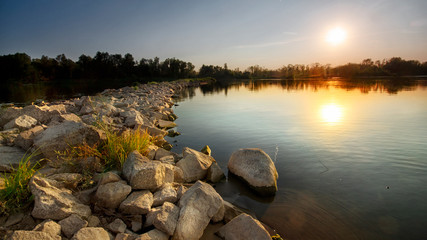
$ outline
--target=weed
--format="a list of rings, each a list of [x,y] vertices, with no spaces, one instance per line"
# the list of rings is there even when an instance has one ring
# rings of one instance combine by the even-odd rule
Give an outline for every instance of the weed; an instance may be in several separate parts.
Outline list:
[[[16,212],[29,206],[33,199],[32,195],[29,188],[29,182],[36,172],[39,165],[39,161],[32,165],[31,164],[30,160],[34,158],[37,154],[36,152],[24,155],[20,161],[18,167],[9,174],[4,174],[4,186],[5,188],[0,191],[0,214],[8,214]]]

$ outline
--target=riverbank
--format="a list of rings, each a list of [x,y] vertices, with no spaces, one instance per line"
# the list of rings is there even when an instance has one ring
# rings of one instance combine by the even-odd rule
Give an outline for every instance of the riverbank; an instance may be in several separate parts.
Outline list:
[[[29,208],[24,208],[16,213],[6,214],[0,218],[1,233],[15,239],[28,236],[38,236],[42,239],[84,239],[89,236],[93,239],[157,239],[216,239],[218,235],[212,235],[212,228],[219,229],[218,234],[223,237],[232,234],[271,237],[260,223],[237,207],[223,200],[211,185],[224,178],[223,171],[209,153],[187,148],[180,154],[170,152],[171,145],[164,140],[165,135],[175,132],[166,130],[175,127],[174,121],[177,117],[173,112],[174,98],[178,98],[185,88],[198,86],[201,82],[193,81],[177,81],[157,84],[147,84],[117,89],[108,89],[95,96],[86,96],[74,99],[28,106],[23,108],[13,107],[5,109],[0,114],[0,124],[2,128],[0,136],[2,160],[1,171],[10,172],[7,176],[12,175],[26,152],[39,151],[43,166],[29,182],[29,189],[34,196]],[[104,157],[96,146],[105,146],[113,137],[128,136],[144,136],[145,132],[150,134],[148,144],[139,151],[131,151],[116,165],[107,165]]]

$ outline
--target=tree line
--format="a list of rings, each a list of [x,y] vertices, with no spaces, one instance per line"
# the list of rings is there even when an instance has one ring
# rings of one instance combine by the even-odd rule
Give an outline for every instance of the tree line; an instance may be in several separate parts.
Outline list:
[[[228,68],[227,63],[222,66],[204,65],[196,72],[195,67],[191,62],[187,62],[174,58],[168,58],[161,62],[157,56],[153,59],[142,59],[138,61],[130,54],[110,54],[106,52],[97,52],[94,57],[82,54],[76,62],[68,58],[63,53],[55,58],[45,56],[33,59],[25,53],[19,53],[0,56],[0,72],[3,85],[18,82],[30,83],[41,82],[48,82],[75,79],[87,79],[120,81],[124,79],[134,81],[145,82],[160,79],[172,79],[202,77],[211,77],[219,79],[279,78],[284,79],[313,78],[344,77],[388,76],[427,75],[427,62],[421,63],[416,60],[405,60],[399,57],[394,57],[388,60],[376,61],[367,58],[360,63],[350,63],[332,68],[329,64],[324,65],[316,63],[310,65],[298,64],[290,64],[274,70],[268,69],[257,65],[251,66],[242,71],[238,68],[232,70]]]

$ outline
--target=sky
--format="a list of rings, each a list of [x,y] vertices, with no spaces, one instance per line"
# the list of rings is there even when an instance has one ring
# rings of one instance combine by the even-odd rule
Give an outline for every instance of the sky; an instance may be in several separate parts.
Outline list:
[[[97,51],[119,54],[131,53],[136,60],[158,57],[162,60],[173,57],[193,63],[197,69],[203,64],[223,66],[225,62],[230,69],[238,68],[242,70],[253,65],[274,69],[290,64],[307,64],[318,63],[336,66],[351,62],[358,63],[367,58],[378,60],[400,57],[407,60],[427,61],[427,0],[421,0],[223,0],[133,0],[114,1],[110,0],[77,0],[69,1],[47,0],[28,1],[12,0],[0,0],[0,55],[13,54],[17,52],[25,52],[33,58],[39,58],[43,55],[54,57],[63,53],[68,57],[76,61],[81,54],[94,56]],[[332,44],[326,41],[327,33],[333,28],[340,28],[345,34],[345,39],[339,44]]]

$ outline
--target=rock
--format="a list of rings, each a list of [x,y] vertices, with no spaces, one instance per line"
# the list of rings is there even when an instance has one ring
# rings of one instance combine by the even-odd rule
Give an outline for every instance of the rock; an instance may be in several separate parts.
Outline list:
[[[23,114],[30,116],[35,119],[39,122],[45,124],[49,123],[53,117],[61,115],[62,113],[66,113],[65,105],[60,104],[62,105],[41,106],[33,105],[29,105],[23,108],[22,111]]]
[[[134,127],[139,127],[141,131],[147,131],[151,136],[158,137],[164,138],[162,137],[164,137],[169,133],[166,131],[153,126],[143,125],[139,125]]]
[[[173,166],[174,174],[174,182],[180,183],[184,183],[184,174],[181,168],[177,167],[178,166]]]
[[[77,145],[86,144],[91,146],[98,142],[102,138],[102,133],[98,130],[93,127],[80,122],[64,121],[64,122],[50,127],[35,137],[34,142],[34,146],[39,149],[43,155],[51,160],[57,160],[57,155],[55,151],[65,151],[68,147]]]
[[[14,107],[10,107],[5,109],[0,109],[0,127],[4,126],[6,124],[12,120],[22,115],[22,108]]]
[[[20,213],[16,213],[9,216],[6,222],[3,226],[5,227],[9,227],[18,223],[21,222],[24,216],[24,213],[18,212]]]
[[[164,204],[162,203],[168,202],[175,203],[177,200],[177,194],[175,190],[172,186],[171,184],[166,184],[162,186],[162,188],[155,192],[153,198],[153,205],[154,207],[159,206]]]
[[[142,191],[136,191],[131,193],[120,205],[119,210],[124,213],[129,214],[147,214],[151,209],[151,207],[153,203],[153,195],[150,191],[146,190]]]
[[[234,218],[238,216],[243,213],[245,213],[245,211],[239,208],[231,203],[227,201],[224,201],[224,221],[227,223],[233,219]]]
[[[225,211],[224,200],[223,203],[222,203],[220,208],[216,214],[212,217],[211,221],[215,223],[218,222],[222,221],[224,219]]]
[[[181,198],[178,205],[181,208],[177,226],[172,239],[178,240],[189,239],[199,239],[203,235],[203,231],[209,223],[211,219],[219,210],[223,202],[221,196],[217,193],[213,187],[206,183],[199,181],[197,181],[194,185],[187,190]]]
[[[95,194],[96,204],[103,207],[113,209],[118,208],[122,201],[126,199],[126,198],[132,190],[131,186],[128,185],[122,182],[111,182],[113,183],[109,183],[102,185],[99,186]]]
[[[153,221],[153,225],[158,229],[167,234],[170,236],[172,236],[175,230],[177,223],[180,211],[180,208],[173,204],[168,202],[165,202],[155,216]]]
[[[150,160],[154,160],[156,152],[156,151],[160,148],[154,145],[149,145],[147,151],[148,151],[147,158]]]
[[[217,183],[218,182],[222,179],[226,177],[225,176],[222,170],[219,165],[215,162],[214,161],[210,167],[209,167],[207,176],[207,180],[213,183]]]
[[[58,116],[53,117],[51,121],[54,122],[73,121],[76,122],[82,122],[82,119],[78,116],[76,114],[70,113],[66,113],[68,114],[61,114]]]
[[[131,221],[131,230],[135,232],[137,232],[141,230],[143,225],[142,222],[142,216],[140,215],[139,214],[140,218],[138,221]]]
[[[125,177],[129,182],[133,189],[147,189],[151,191],[154,191],[163,185],[165,180],[165,169],[164,165],[159,162],[155,161],[151,161],[147,158],[142,156],[139,152],[133,150],[129,155],[123,166],[123,173]]]
[[[101,174],[101,177],[98,183],[99,185],[103,185],[108,183],[117,182],[122,180],[119,175],[111,171]]]
[[[169,136],[167,137],[175,137],[180,135],[182,134],[176,131],[171,129],[172,130],[169,130],[167,135]]]
[[[121,219],[117,218],[107,226],[109,230],[110,230],[115,233],[124,233],[127,227],[126,225]]]
[[[209,156],[211,156],[211,150],[209,146],[207,145],[206,145],[202,148],[201,152]]]
[[[25,150],[28,150],[32,146],[34,141],[33,140],[35,136],[36,136],[43,131],[44,131],[44,128],[40,126],[37,126],[33,128],[26,131],[21,132],[15,140],[14,142],[16,146],[18,146]]]
[[[55,174],[48,177],[50,179],[52,179],[60,183],[64,184],[64,186],[65,188],[76,189],[78,184],[83,181],[84,178],[82,174],[76,173],[58,173],[60,174]]]
[[[229,222],[218,230],[218,234],[221,238],[225,239],[236,240],[257,239],[264,240],[271,240],[271,237],[260,222],[248,215],[243,213]]]
[[[154,219],[158,213],[161,209],[161,207],[153,207],[155,208],[151,208],[150,212],[146,215],[146,219],[144,225],[144,227],[148,227],[153,225]]]
[[[134,240],[168,240],[169,238],[169,236],[161,231],[157,229],[155,229],[141,235]]]
[[[181,198],[186,191],[188,190],[187,187],[183,186],[184,185],[179,185],[176,191],[177,191],[177,198],[180,199],[181,199]]]
[[[156,152],[155,157],[154,159],[157,160],[159,160],[164,157],[168,156],[172,156],[173,158],[173,153],[162,148],[158,148]]]
[[[137,236],[125,233],[118,233],[116,236],[115,240],[134,240],[138,237]]]
[[[72,240],[108,240],[111,238],[110,237],[107,231],[102,228],[98,227],[87,227],[79,230],[71,239]]]
[[[195,150],[185,147],[183,150],[183,158],[175,165],[181,168],[184,174],[184,182],[193,182],[197,180],[203,179],[206,177],[208,169],[215,160],[213,158]]]
[[[165,173],[164,184],[169,183],[170,183],[174,182],[175,174],[175,166],[170,164],[163,164],[162,162],[162,166],[163,165],[165,169]]]
[[[82,218],[75,214],[73,214],[68,217],[58,222],[58,223],[61,227],[61,229],[64,234],[67,238],[71,238],[74,234],[82,228],[86,227],[88,224],[88,222],[82,219]]]
[[[175,160],[174,156],[170,155],[166,156],[165,156],[159,159],[159,161],[166,164],[175,165]]]
[[[161,120],[161,118],[158,122],[158,126],[161,128],[167,128],[165,129],[176,127],[177,125],[176,123],[169,121]]]
[[[274,195],[277,190],[277,182],[278,174],[273,162],[271,159],[263,150],[255,148],[250,149],[241,149],[233,153],[230,158],[228,163],[228,167],[230,172],[238,176],[244,180],[249,186],[259,193],[263,195]]]
[[[61,240],[61,238],[60,236],[56,236],[52,237],[52,236],[45,232],[35,231],[30,231],[16,230],[18,231],[14,231],[14,232],[9,239],[10,240],[54,240]]]
[[[37,124],[37,120],[29,116],[25,115],[22,115],[12,120],[6,124],[4,125],[3,129],[6,130],[14,128],[17,128],[21,130],[25,130],[29,129],[33,127]]]
[[[20,222],[16,224],[9,227],[8,228],[8,229],[13,230],[31,230],[35,228],[36,224],[33,218],[29,215],[24,215],[24,216]]]
[[[44,232],[48,234],[53,238],[57,237],[55,236],[60,236],[61,232],[61,225],[52,220],[48,219],[37,225],[33,230],[34,231],[39,231]]]
[[[61,190],[52,185],[47,179],[42,178],[38,176],[34,176],[31,180],[29,185],[31,191],[34,196],[34,208],[32,212],[32,216],[36,218],[42,219],[46,219],[61,220],[69,216],[73,213],[83,217],[87,217],[91,215],[91,211],[89,207],[80,203],[80,201],[67,191]]]
[[[0,146],[0,157],[1,155],[0,162],[0,172],[12,172],[13,168],[17,168],[19,165],[20,160],[25,156],[25,152],[21,149],[16,147]]]
[[[144,125],[144,124],[149,122],[149,120],[141,114],[141,113],[134,109],[130,109],[127,111],[122,112],[121,111],[120,116],[125,118],[125,120],[124,124],[128,127],[134,127],[140,125]]]
[[[88,220],[88,224],[87,227],[96,227],[100,225],[100,221],[98,217],[93,215],[91,215],[90,217],[89,215],[87,222]]]

